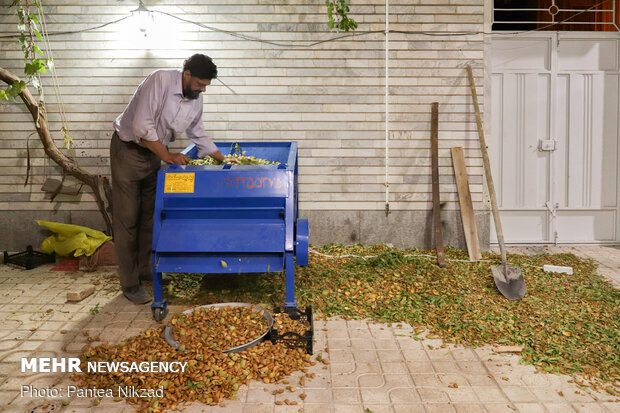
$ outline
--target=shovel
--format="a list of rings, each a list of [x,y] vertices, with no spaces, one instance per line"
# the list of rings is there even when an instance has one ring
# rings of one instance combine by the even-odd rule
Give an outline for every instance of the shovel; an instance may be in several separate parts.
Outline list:
[[[476,90],[471,66],[468,64],[467,69],[469,80],[471,93],[475,111],[478,132],[483,160],[484,169],[490,196],[493,216],[500,248],[502,262],[501,266],[490,266],[496,286],[502,295],[510,300],[519,299],[525,296],[527,289],[520,267],[507,265],[505,245],[494,186],[491,172],[489,159],[483,131]]]

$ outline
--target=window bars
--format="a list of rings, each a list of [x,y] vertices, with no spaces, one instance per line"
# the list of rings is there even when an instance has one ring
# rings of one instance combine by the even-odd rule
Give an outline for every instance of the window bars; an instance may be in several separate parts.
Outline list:
[[[501,31],[508,30],[549,30],[572,31],[599,31],[616,32],[620,31],[618,15],[618,0],[500,0],[494,0],[493,24],[492,29]]]

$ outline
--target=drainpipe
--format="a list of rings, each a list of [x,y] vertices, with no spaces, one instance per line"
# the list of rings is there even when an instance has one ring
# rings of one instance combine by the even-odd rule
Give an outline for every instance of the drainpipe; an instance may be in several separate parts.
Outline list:
[[[389,208],[389,0],[386,0],[385,9],[385,185],[385,213],[387,218],[390,211]]]

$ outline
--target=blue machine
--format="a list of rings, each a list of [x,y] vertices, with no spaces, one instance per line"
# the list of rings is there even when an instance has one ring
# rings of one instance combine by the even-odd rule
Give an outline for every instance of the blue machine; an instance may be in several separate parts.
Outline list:
[[[161,278],[163,272],[186,273],[214,273],[229,274],[285,271],[286,285],[285,308],[297,308],[294,293],[294,256],[298,265],[308,265],[308,220],[298,218],[298,183],[297,142],[242,142],[242,149],[250,156],[280,162],[280,165],[236,165],[194,166],[164,165],[158,173],[152,246],[154,299],[151,306],[154,318],[159,322],[167,315],[167,302],[163,298]],[[232,143],[224,142],[216,144],[221,153],[232,153]],[[197,158],[197,148],[192,144],[182,152],[190,158]]]

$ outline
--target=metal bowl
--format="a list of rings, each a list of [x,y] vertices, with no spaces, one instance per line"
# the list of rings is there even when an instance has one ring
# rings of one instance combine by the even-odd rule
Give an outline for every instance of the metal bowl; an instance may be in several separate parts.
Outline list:
[[[226,307],[236,308],[241,307],[255,308],[258,312],[263,311],[263,317],[268,324],[267,330],[259,337],[249,342],[223,351],[223,353],[234,353],[242,351],[255,346],[265,340],[273,326],[274,320],[271,314],[267,310],[260,306],[248,303],[219,303],[200,306],[193,309],[189,309],[183,312],[183,314],[192,314],[196,309],[207,308],[211,308],[218,309]],[[177,350],[180,348],[180,344],[174,338],[172,325],[165,326],[164,335],[166,342]]]

